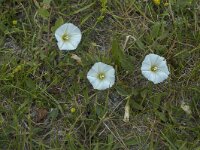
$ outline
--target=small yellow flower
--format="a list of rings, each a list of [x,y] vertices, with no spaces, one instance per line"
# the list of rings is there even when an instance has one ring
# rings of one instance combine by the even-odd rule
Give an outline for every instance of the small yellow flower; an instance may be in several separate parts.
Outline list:
[[[22,70],[22,65],[19,65],[13,70],[12,74],[14,74]]]
[[[160,4],[160,0],[152,0],[155,5],[159,6]]]
[[[74,113],[76,110],[73,106],[70,111],[72,112],[70,113]]]
[[[165,7],[169,6],[169,3],[167,2],[165,3],[164,4]]]
[[[17,25],[17,20],[13,20],[12,23],[13,25]]]

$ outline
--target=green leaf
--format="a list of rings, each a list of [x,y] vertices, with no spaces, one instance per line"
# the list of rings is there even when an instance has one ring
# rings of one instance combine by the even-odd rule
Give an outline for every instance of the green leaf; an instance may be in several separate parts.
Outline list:
[[[167,120],[167,119],[164,113],[163,112],[155,111],[156,116],[161,120],[164,122],[168,121]]]
[[[140,93],[141,97],[144,99],[147,97],[149,90],[147,89],[143,89]]]
[[[186,7],[188,5],[192,4],[193,0],[177,0],[177,6],[181,7],[179,8],[183,8]]]
[[[43,0],[43,3],[46,4],[51,4],[49,3],[53,0]]]
[[[166,95],[166,93],[160,93],[155,95],[151,98],[151,102],[152,104],[154,109],[158,109],[160,105],[160,100],[161,102],[162,97]]]
[[[176,150],[177,150],[176,146],[175,146],[173,141],[172,141],[161,131],[162,138],[166,141],[167,141],[167,142],[169,145],[171,149]]]
[[[108,144],[106,150],[112,150],[113,145],[114,141],[114,138],[112,134],[109,134],[108,137]]]
[[[106,112],[106,108],[105,107],[101,105],[97,105],[96,108],[96,113],[99,118],[103,118],[103,116],[104,116]]]
[[[32,90],[36,88],[36,84],[35,83],[32,79],[28,78],[25,80],[26,85],[28,89]]]
[[[52,109],[48,116],[49,118],[56,119],[59,113],[58,109],[57,108],[53,108],[55,109]]]
[[[142,139],[136,138],[129,138],[131,139],[127,139],[125,142],[126,145],[131,146],[138,145],[141,141],[140,140]]]
[[[95,142],[95,146],[93,150],[99,150],[99,143],[97,142],[96,144]]]
[[[152,38],[154,38],[154,39],[158,37],[159,37],[160,32],[162,24],[161,22],[155,22],[155,23],[151,28],[151,33],[150,33]]]
[[[130,100],[131,109],[132,108],[133,108],[137,110],[143,110],[143,106],[139,104],[133,100]]]
[[[116,91],[122,96],[125,96],[126,97],[134,95],[135,96],[139,94],[137,89],[133,88],[128,87],[130,86],[125,86],[121,84],[119,84],[115,86]]]
[[[133,59],[134,58],[127,55],[123,55],[126,56],[121,60],[121,64],[122,68],[130,72],[133,72],[134,70]]]
[[[116,86],[115,87],[115,88],[120,95],[123,96],[129,96],[133,93],[131,91],[127,89],[128,88],[120,85]]]
[[[133,57],[129,56],[130,55],[125,55],[122,49],[119,44],[118,40],[116,39],[115,38],[112,42],[112,46],[111,51],[113,60],[115,63],[117,65],[128,71],[133,72]]]
[[[158,109],[160,105],[161,97],[163,95],[156,95],[151,101],[154,109]]]
[[[0,0],[0,4],[4,2],[6,0]]]
[[[34,128],[32,128],[32,131],[33,135],[39,134],[38,133],[43,131],[43,129],[38,127]]]
[[[111,48],[112,57],[115,63],[119,66],[121,66],[121,62],[123,58],[124,60],[124,54],[122,50],[119,45],[119,43],[117,39],[114,39],[112,42],[112,50]]]
[[[40,8],[39,10],[38,8],[38,13],[42,18],[47,19],[48,19],[48,18],[50,15],[48,11],[49,10],[43,9],[45,8]]]
[[[74,15],[81,12],[86,10],[90,8],[91,7],[95,4],[97,3],[95,2],[94,2],[90,4],[85,6],[86,7],[83,7],[69,14],[70,15]],[[91,8],[91,9],[92,9],[93,8]]]
[[[7,30],[7,28],[1,21],[0,23],[0,31],[4,32],[5,34]]]
[[[57,28],[63,24],[64,24],[64,21],[62,17],[60,17],[56,20],[55,24],[51,29],[52,32],[55,32]]]
[[[4,121],[4,119],[1,113],[0,114],[0,125],[2,125]]]
[[[139,39],[138,38],[135,42],[139,49],[141,50],[145,50],[145,46],[141,40]]]

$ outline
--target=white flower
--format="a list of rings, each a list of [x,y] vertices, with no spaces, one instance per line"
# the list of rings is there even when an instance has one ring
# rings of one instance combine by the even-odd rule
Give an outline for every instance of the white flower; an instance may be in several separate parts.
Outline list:
[[[58,42],[57,43],[58,46],[60,50],[75,50],[80,42],[81,40],[82,35],[80,29],[71,23],[66,23],[62,25],[55,31],[55,36]]]
[[[115,82],[115,71],[113,67],[109,65],[105,64],[101,62],[98,62],[94,64],[87,74],[87,78],[92,85],[94,89],[103,90],[104,90],[113,86]]]
[[[141,69],[142,73],[147,79],[151,81],[155,84],[162,82],[166,79],[167,79],[169,74],[170,74],[169,72],[165,58],[162,57],[155,54],[151,54],[147,55],[142,63],[142,65]]]

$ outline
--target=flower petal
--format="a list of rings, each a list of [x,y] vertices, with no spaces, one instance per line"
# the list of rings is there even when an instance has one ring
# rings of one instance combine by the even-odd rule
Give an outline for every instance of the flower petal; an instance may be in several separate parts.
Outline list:
[[[75,46],[68,42],[59,41],[57,44],[60,50],[74,50],[77,48]]]
[[[81,32],[79,28],[73,24],[71,23],[66,23],[67,25],[66,32],[71,35],[76,34],[81,34]]]
[[[141,70],[144,71],[150,71],[151,67],[151,65],[143,62],[142,65]]]
[[[108,71],[108,68],[104,70],[106,78],[107,77],[115,77],[115,71],[113,67],[111,67]]]
[[[155,73],[151,73],[150,76],[149,80],[153,82],[155,84],[156,84],[158,79],[157,78],[156,74]]]
[[[156,65],[157,61],[159,58],[159,56],[155,54],[149,54],[148,56],[151,61],[151,65]]]
[[[169,75],[170,74],[167,66],[166,61],[164,61],[160,63],[158,67],[159,70],[163,72],[167,75]]]
[[[107,73],[108,72],[110,73],[108,74],[113,74],[114,76],[115,72],[115,71],[113,67],[109,65],[105,64],[104,65],[102,68],[103,71]]]
[[[67,24],[69,23],[66,23],[62,25],[57,29],[56,28],[55,34],[55,38],[56,36],[57,41],[61,41],[62,39],[63,34],[65,33],[68,25]]]
[[[79,35],[80,36],[76,35],[75,36],[71,36],[68,42],[72,44],[75,48],[75,50],[78,46],[81,40],[81,36]]]
[[[168,76],[166,73],[159,71],[155,74],[157,75],[157,79],[156,83],[158,83],[162,82],[169,77]]]
[[[96,70],[95,71],[95,67],[92,67],[87,74],[87,78],[88,76],[97,78],[98,74]]]
[[[91,69],[97,73],[98,75],[99,72],[98,70],[99,66],[98,68],[98,63],[95,63],[92,67]]]
[[[157,84],[161,82],[162,78],[160,78],[160,76],[156,73],[154,73],[154,79],[151,81],[155,84]]]
[[[147,55],[146,55],[143,62],[142,63],[142,64],[151,65],[152,63],[149,55],[151,54]]]
[[[162,63],[164,62],[166,65],[166,61],[165,58],[158,55],[156,56],[158,56],[156,61],[155,64],[157,66],[158,66]]]
[[[96,82],[96,80],[99,80],[95,77],[91,76],[87,76],[87,79],[92,83]]]
[[[105,81],[107,81],[109,83],[110,87],[114,85],[115,81],[115,77],[106,77]]]
[[[100,90],[104,90],[111,87],[113,84],[110,82],[106,80],[102,80],[104,81],[100,82],[100,84],[98,85],[96,89]]]
[[[103,62],[99,62],[95,64],[98,66],[98,72],[101,73],[103,72],[104,74],[105,72],[104,68],[106,68],[106,64],[102,63]]]
[[[142,71],[143,76],[147,78],[148,80],[152,81],[153,76],[151,75],[154,74],[150,71]]]
[[[93,77],[88,77],[88,79],[92,85],[94,89],[98,89],[98,88],[101,83],[102,82],[98,79]]]

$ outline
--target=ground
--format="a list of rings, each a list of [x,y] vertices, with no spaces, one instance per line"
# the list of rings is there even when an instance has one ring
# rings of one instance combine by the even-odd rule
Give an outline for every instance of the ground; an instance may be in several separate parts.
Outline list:
[[[115,150],[128,149],[155,149],[200,150],[200,77],[200,0],[177,0],[161,1],[160,5],[156,5],[150,0],[42,0],[0,0],[0,111],[0,149],[67,149],[71,150],[84,149],[100,150],[105,149]],[[143,77],[140,70],[144,57],[150,53],[154,53],[166,58],[170,73],[169,78],[160,84],[154,84]],[[94,90],[86,77],[87,73],[93,64],[99,61],[114,66],[116,73],[116,83],[112,88],[102,91]],[[54,33],[61,24],[72,22],[81,29],[83,35],[81,43],[75,51],[62,51],[58,49]],[[123,122],[126,102],[129,101],[130,109],[129,121]],[[70,57],[74,54],[81,58],[81,63]]]

